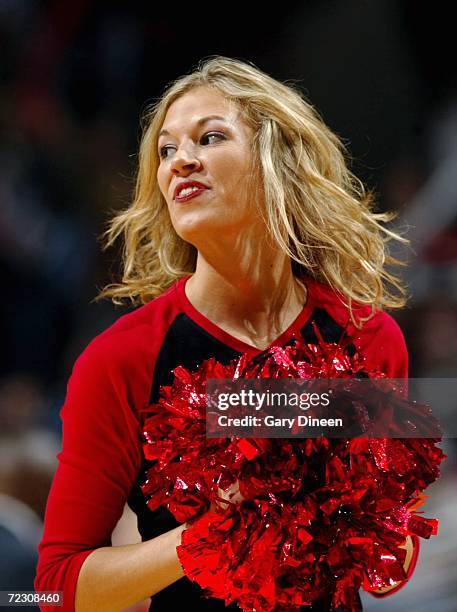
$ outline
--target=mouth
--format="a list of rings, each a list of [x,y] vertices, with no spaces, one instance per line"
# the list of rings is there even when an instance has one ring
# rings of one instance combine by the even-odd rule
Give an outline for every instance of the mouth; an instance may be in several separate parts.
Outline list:
[[[178,194],[175,199],[178,202],[182,203],[199,196],[200,195],[204,192],[207,191],[207,188],[193,188],[192,191],[185,193],[182,193],[184,191],[183,189],[181,193],[183,194]]]

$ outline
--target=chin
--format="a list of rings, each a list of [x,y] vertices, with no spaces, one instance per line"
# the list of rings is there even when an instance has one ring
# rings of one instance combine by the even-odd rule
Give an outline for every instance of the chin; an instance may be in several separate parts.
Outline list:
[[[182,239],[193,244],[194,239],[201,241],[208,238],[213,235],[217,235],[224,231],[224,227],[219,224],[216,219],[200,218],[193,217],[190,215],[186,219],[183,214],[179,220],[176,218],[173,224],[176,232]]]

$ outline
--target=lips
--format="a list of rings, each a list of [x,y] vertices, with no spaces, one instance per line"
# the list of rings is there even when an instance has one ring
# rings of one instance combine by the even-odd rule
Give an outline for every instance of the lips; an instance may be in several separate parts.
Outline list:
[[[174,199],[179,201],[184,200],[195,194],[195,195],[200,194],[202,190],[209,189],[206,185],[200,182],[191,180],[193,181],[184,181],[178,184],[175,188],[174,195]],[[179,192],[188,187],[195,187],[199,188],[186,196],[179,197]]]
[[[196,189],[186,195],[180,196],[178,196],[175,200],[176,202],[183,203],[202,194],[207,189]]]

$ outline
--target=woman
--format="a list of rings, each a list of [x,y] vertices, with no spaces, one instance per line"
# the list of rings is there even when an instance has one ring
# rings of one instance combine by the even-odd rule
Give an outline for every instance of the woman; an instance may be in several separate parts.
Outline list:
[[[192,526],[178,524],[167,510],[149,511],[140,489],[146,464],[142,454],[140,409],[158,400],[161,385],[171,384],[177,364],[193,369],[210,356],[226,364],[244,352],[253,356],[274,345],[285,345],[298,333],[308,342],[317,342],[312,326],[314,320],[327,341],[338,341],[344,326],[359,337],[354,343],[368,361],[391,377],[407,378],[408,356],[402,332],[384,307],[400,308],[406,302],[400,281],[383,266],[401,263],[386,254],[385,243],[391,239],[407,242],[382,226],[391,217],[373,212],[372,199],[346,166],[343,146],[297,89],[279,82],[247,63],[217,56],[201,63],[196,71],[175,81],[149,111],[141,145],[135,198],[131,206],[114,217],[106,234],[108,247],[122,234],[125,240],[123,281],[107,286],[98,297],[111,297],[116,304],[125,297],[142,306],[121,318],[89,344],[75,363],[62,412],[63,440],[60,462],[49,498],[35,586],[37,590],[64,590],[64,610],[120,610],[153,594],[151,610],[165,610],[177,604],[200,610],[226,609],[222,601],[202,599],[199,587],[184,577],[176,552],[183,530]],[[136,514],[143,543],[113,548],[109,539],[127,501]],[[410,539],[405,567],[412,571]],[[307,610],[330,609],[323,600]],[[400,588],[401,582],[378,594]]]

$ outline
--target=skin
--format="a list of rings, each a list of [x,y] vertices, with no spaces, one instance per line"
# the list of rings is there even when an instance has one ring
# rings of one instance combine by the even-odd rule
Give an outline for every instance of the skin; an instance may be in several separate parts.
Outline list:
[[[186,284],[186,295],[196,309],[230,334],[257,348],[264,349],[289,326],[301,311],[306,299],[306,288],[293,277],[290,259],[271,245],[267,239],[267,230],[258,213],[264,202],[252,198],[254,190],[249,182],[253,160],[253,130],[244,119],[240,109],[218,92],[205,87],[198,87],[180,97],[169,107],[162,126],[169,134],[160,136],[158,142],[159,165],[157,173],[157,181],[168,208],[174,229],[181,238],[194,246],[198,250],[196,271]],[[199,196],[184,203],[177,203],[173,197],[175,187],[180,181],[194,179],[210,187]],[[220,496],[235,503],[242,499],[236,482],[228,491],[219,490]],[[412,539],[408,536],[403,546],[407,551],[405,570],[409,567],[413,548]],[[197,125],[198,119],[214,114],[224,118],[210,120],[202,125]],[[376,591],[385,594],[396,585]],[[275,312],[278,316],[278,325],[272,325]]]
[[[229,101],[220,93],[205,87],[198,87],[183,95],[170,105],[162,126],[170,134],[160,136],[158,143],[160,162],[157,173],[158,185],[167,205],[174,229],[181,238],[194,246],[198,251],[196,271],[186,284],[186,295],[197,310],[230,334],[257,348],[265,348],[287,328],[302,310],[306,299],[304,286],[294,278],[289,257],[275,249],[267,238],[267,230],[259,214],[264,198],[253,199],[254,188],[250,184],[253,159],[253,130],[244,119],[238,107]],[[181,204],[173,199],[174,189],[180,181],[194,179],[210,186],[201,195]],[[224,117],[197,126],[198,119],[214,114]]]
[[[411,537],[407,536],[404,544],[399,547],[406,550],[406,555],[405,560],[403,565],[405,572],[407,572],[411,562],[413,556],[414,548],[413,542]],[[386,594],[390,591],[394,589],[400,582],[396,582],[390,586],[375,590],[376,593],[381,594]]]
[[[180,237],[196,247],[198,254],[196,271],[186,284],[186,295],[198,310],[229,333],[258,348],[265,348],[296,318],[306,300],[304,287],[293,278],[290,259],[267,243],[267,232],[257,212],[264,202],[252,199],[253,188],[249,185],[253,130],[243,119],[238,109],[219,94],[206,88],[197,88],[172,103],[162,126],[171,133],[160,137],[159,147],[168,147],[157,171],[158,183],[167,205],[174,228]],[[78,577],[75,604],[76,612],[91,610],[112,612],[119,611],[160,591],[184,575],[175,550],[181,542],[182,530],[193,527],[183,524],[153,539],[133,545],[98,548],[85,559]],[[184,204],[179,204],[172,199],[176,183],[185,179],[195,179],[209,186],[210,190]],[[226,491],[219,490],[220,497],[238,504],[242,499],[236,482]],[[212,120],[198,128],[195,121],[210,114],[220,114],[226,121]],[[279,326],[271,326],[272,314],[278,314]],[[204,138],[209,131],[221,133],[222,137]],[[410,564],[407,557],[405,568]]]
[[[167,147],[157,172],[158,184],[167,204],[173,225],[179,236],[198,249],[197,271],[186,284],[186,294],[196,308],[228,332],[257,347],[266,346],[286,328],[303,308],[304,294],[293,278],[290,261],[266,243],[266,230],[257,213],[262,202],[252,200],[249,182],[253,131],[242,119],[238,110],[220,95],[204,88],[192,91],[175,101],[168,110],[163,127],[171,133],[160,137],[159,147]],[[98,548],[87,557],[78,576],[75,606],[77,612],[89,610],[112,611],[121,610],[161,590],[184,575],[175,548],[180,544],[182,531],[192,527],[185,524],[148,541],[128,546]],[[195,179],[211,187],[203,195],[180,205],[172,198],[176,183],[185,179]],[[236,483],[227,491],[219,490],[220,496],[235,503],[241,501]],[[195,125],[198,119],[211,114],[223,115],[225,121],[213,120],[201,126]],[[278,314],[282,329],[278,330],[269,325],[271,314]],[[209,138],[203,136],[210,131],[218,132],[222,136]]]

